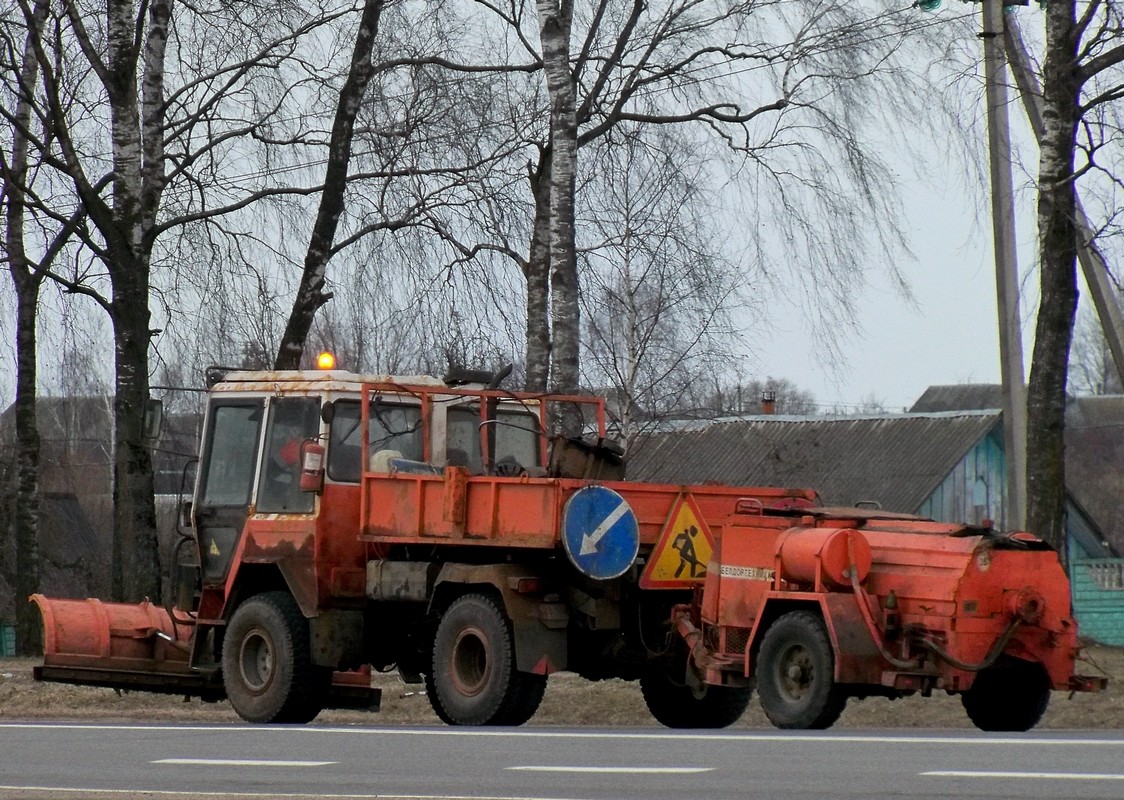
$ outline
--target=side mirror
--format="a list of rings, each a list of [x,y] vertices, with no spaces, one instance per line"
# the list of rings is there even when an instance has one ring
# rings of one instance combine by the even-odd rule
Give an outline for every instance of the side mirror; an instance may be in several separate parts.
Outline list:
[[[193,526],[192,520],[193,514],[193,503],[191,499],[182,501],[178,509],[177,522],[177,532],[187,532],[191,530]]]
[[[163,419],[163,407],[162,400],[154,398],[149,398],[146,402],[143,425],[143,435],[146,440],[153,441],[158,438],[162,429]]]
[[[299,488],[303,492],[314,492],[318,493],[322,490],[324,481],[326,448],[315,440],[305,440],[301,446],[301,467]]]

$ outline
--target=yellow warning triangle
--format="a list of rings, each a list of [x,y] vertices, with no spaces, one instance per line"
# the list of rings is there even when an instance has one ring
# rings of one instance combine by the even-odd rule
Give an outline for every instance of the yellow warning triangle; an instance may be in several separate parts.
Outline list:
[[[640,587],[644,589],[677,588],[687,588],[704,580],[708,564],[712,556],[714,548],[714,537],[691,494],[681,494],[673,507],[640,579]]]

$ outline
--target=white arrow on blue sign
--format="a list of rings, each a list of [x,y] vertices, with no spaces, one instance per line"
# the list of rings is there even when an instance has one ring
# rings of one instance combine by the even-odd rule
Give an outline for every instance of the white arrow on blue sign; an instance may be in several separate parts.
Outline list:
[[[594,485],[582,488],[569,498],[563,510],[563,546],[570,560],[581,573],[591,578],[604,580],[620,576],[632,565],[638,553],[639,533],[637,518],[625,499],[618,493],[606,487]]]

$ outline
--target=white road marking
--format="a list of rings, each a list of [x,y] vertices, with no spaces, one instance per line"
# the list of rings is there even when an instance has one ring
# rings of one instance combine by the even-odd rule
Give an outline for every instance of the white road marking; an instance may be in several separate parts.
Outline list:
[[[258,792],[216,792],[176,790],[136,789],[102,789],[87,787],[59,787],[0,785],[0,792],[14,791],[44,793],[51,795],[77,795],[82,797],[108,795],[137,795],[167,797],[213,798],[271,798],[277,800],[575,800],[572,798],[557,798],[533,796],[451,795],[383,794],[298,793]]]
[[[312,767],[332,765],[338,763],[334,761],[308,761],[274,760],[234,759],[204,758],[166,758],[152,761],[153,764],[227,766],[264,767]]]
[[[713,768],[700,767],[608,767],[586,766],[540,766],[529,765],[504,767],[507,770],[541,772],[617,774],[684,774],[708,772],[713,771]]]
[[[1104,781],[1117,781],[1124,780],[1124,774],[1098,773],[1062,773],[1028,772],[984,771],[950,771],[931,771],[919,773],[921,776],[934,777],[953,777],[999,779],[1057,780]]]
[[[189,731],[212,732],[251,732],[261,735],[272,734],[295,735],[337,734],[389,736],[443,736],[479,738],[496,737],[547,739],[639,740],[646,741],[784,742],[919,744],[969,744],[1039,748],[1043,746],[1080,747],[1090,746],[1124,748],[1124,738],[1037,738],[1033,736],[989,737],[967,735],[921,736],[819,733],[790,734],[786,733],[692,733],[616,731],[561,731],[537,729],[507,730],[485,730],[458,728],[425,728],[345,727],[241,725],[109,725],[67,723],[0,723],[0,730],[85,730],[150,732],[155,731],[182,732]]]

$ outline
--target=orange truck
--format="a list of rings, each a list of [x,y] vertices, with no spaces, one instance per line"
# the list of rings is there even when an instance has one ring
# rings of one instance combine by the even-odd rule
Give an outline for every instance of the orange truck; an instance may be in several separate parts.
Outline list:
[[[342,371],[242,372],[212,369],[197,475],[172,556],[171,589],[163,606],[33,597],[43,616],[45,651],[37,679],[228,699],[239,716],[253,722],[307,722],[329,706],[378,707],[370,672],[396,670],[404,681],[422,683],[439,719],[456,725],[519,725],[535,715],[550,674],[566,669],[590,679],[635,679],[654,718],[671,727],[722,727],[740,717],[755,685],[768,717],[781,728],[822,728],[833,724],[850,697],[959,693],[972,721],[986,730],[1024,730],[1037,723],[1053,690],[1097,691],[1103,681],[1073,674],[1079,648],[1066,577],[1053,551],[1033,537],[858,508],[824,509],[810,489],[652,484],[626,481],[621,451],[606,439],[604,403],[599,398],[519,393],[498,388],[501,377],[472,372],[449,378],[361,376]],[[593,434],[581,439],[549,435],[549,418],[564,403],[581,409]]]

